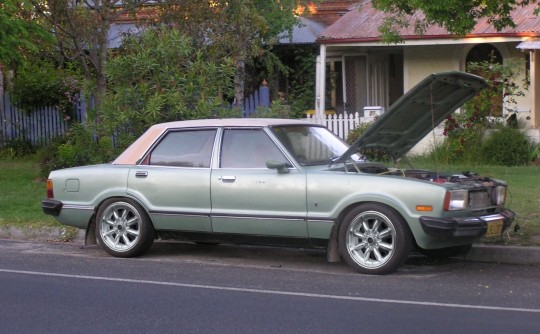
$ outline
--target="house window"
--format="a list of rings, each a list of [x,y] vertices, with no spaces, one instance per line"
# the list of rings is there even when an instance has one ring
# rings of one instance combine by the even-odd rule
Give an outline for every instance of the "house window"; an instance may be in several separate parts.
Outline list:
[[[483,74],[481,70],[468,70],[468,64],[473,63],[482,63],[503,64],[503,59],[501,54],[496,47],[490,44],[480,44],[473,47],[468,53],[466,59],[466,65],[467,71],[472,73],[483,77],[489,79],[490,74],[484,72]],[[492,103],[491,112],[491,116],[498,117],[503,116],[503,98],[502,94],[493,98]]]

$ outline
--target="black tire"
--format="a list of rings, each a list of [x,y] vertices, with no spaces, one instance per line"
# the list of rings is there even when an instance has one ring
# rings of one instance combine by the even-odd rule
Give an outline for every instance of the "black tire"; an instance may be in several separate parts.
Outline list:
[[[457,246],[438,249],[419,249],[420,253],[430,258],[437,259],[445,259],[453,257],[461,257],[467,255],[472,247],[472,243],[467,245]]]
[[[112,256],[125,258],[139,256],[148,250],[152,245],[154,240],[155,232],[150,220],[145,210],[137,203],[131,199],[121,198],[112,198],[103,202],[99,208],[96,218],[96,233],[98,241],[104,250]]]
[[[341,255],[351,267],[362,273],[369,274],[386,274],[394,271],[405,262],[410,252],[413,242],[412,235],[406,222],[396,211],[385,205],[377,203],[365,203],[357,206],[346,215],[339,228],[339,246]]]

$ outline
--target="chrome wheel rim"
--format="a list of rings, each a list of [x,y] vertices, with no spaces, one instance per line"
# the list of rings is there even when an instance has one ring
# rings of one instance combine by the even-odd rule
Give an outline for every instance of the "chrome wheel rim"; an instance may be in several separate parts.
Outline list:
[[[124,202],[116,202],[106,208],[100,220],[100,235],[105,245],[115,252],[124,252],[129,250],[135,246],[140,240],[141,218],[140,214],[131,204]]]
[[[396,234],[395,228],[390,219],[381,213],[376,211],[367,211],[357,215],[351,223],[347,232],[346,244],[347,250],[351,258],[359,265],[364,268],[373,269],[379,268],[389,261],[394,253]]]

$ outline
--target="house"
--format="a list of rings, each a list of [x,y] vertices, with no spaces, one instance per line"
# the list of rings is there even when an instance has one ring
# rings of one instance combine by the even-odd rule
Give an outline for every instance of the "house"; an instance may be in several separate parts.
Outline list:
[[[413,27],[403,28],[400,32],[403,42],[398,44],[381,44],[378,28],[387,14],[373,8],[370,0],[365,0],[351,6],[346,14],[325,29],[318,38],[319,49],[317,77],[316,112],[321,116],[325,110],[332,109],[339,113],[363,113],[366,108],[370,110],[386,108],[425,77],[432,73],[453,70],[464,70],[467,60],[482,61],[492,52],[504,63],[512,59],[519,59],[523,61],[522,77],[515,81],[520,82],[526,78],[530,78],[530,86],[523,97],[518,98],[518,117],[524,123],[528,136],[540,143],[540,20],[534,12],[535,4],[516,9],[512,14],[516,26],[499,31],[489,25],[486,19],[480,20],[470,34],[461,37],[449,34],[444,28],[437,26],[429,26],[423,35],[415,34]]]

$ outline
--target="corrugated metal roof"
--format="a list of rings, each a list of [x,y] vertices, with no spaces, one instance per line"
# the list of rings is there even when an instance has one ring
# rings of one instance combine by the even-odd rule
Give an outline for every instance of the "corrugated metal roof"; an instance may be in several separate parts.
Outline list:
[[[516,48],[518,49],[527,50],[536,50],[540,49],[540,40],[532,40],[530,41],[525,41],[518,44]]]
[[[320,34],[326,27],[326,25],[315,21],[305,17],[298,17],[298,22],[293,28],[291,34],[286,32],[279,36],[279,44],[314,44],[318,38]]]
[[[127,22],[123,22],[119,23],[115,23],[111,24],[108,33],[108,48],[118,48],[121,44],[124,37],[127,35],[139,34],[140,30],[134,23]]]
[[[371,42],[379,40],[380,33],[378,29],[384,18],[390,15],[375,9],[372,6],[371,1],[365,0],[350,8],[349,12],[321,33],[319,43],[346,42],[347,40],[360,43],[363,42]],[[499,31],[490,25],[487,19],[480,19],[475,28],[467,37],[500,36],[510,36],[514,37],[531,36],[540,36],[540,18],[533,13],[536,7],[536,3],[516,9],[512,14],[516,28],[509,27]],[[404,40],[419,39],[447,38],[448,40],[457,36],[449,34],[447,30],[437,25],[434,25],[427,28],[423,35],[417,35],[414,31],[413,26],[401,29],[400,34]],[[411,23],[417,18],[422,18],[419,13],[411,17]]]

